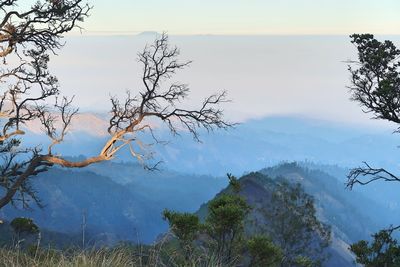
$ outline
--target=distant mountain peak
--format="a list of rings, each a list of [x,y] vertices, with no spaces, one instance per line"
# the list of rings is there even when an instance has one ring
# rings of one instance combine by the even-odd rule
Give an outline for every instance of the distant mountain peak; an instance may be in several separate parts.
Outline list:
[[[156,31],[144,31],[139,33],[138,32],[137,36],[150,36],[159,35],[161,34]]]

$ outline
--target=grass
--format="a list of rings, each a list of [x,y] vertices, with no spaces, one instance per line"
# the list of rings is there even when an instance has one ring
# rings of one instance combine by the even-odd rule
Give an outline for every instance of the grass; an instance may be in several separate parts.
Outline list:
[[[2,248],[0,251],[0,266],[9,267],[35,266],[39,267],[62,266],[80,266],[84,267],[95,266],[145,266],[140,264],[139,257],[132,256],[126,249],[117,249],[111,250],[105,249],[101,249],[89,251],[57,251],[49,249],[47,250],[41,250],[36,253],[32,253],[28,251],[22,250]]]
[[[186,260],[178,243],[170,232],[154,245],[146,245],[127,243],[122,243],[115,247],[105,247],[103,248],[95,247],[84,249],[78,247],[66,249],[55,249],[46,245],[40,245],[40,237],[38,240],[32,239],[25,240],[21,243],[11,242],[3,242],[4,246],[0,244],[0,267],[84,267],[127,267],[131,266],[140,267],[223,267],[234,266],[237,264],[220,264],[221,260],[207,249],[199,248],[194,251],[190,259]]]
[[[193,266],[216,267],[224,267],[219,263],[217,258],[212,255],[203,254],[197,255],[188,261],[183,262],[176,256],[174,252],[165,254],[161,249],[156,247],[145,248],[119,247],[117,248],[109,248],[85,250],[69,250],[61,251],[50,249],[42,249],[36,250],[34,249],[22,250],[10,248],[0,248],[0,267],[51,267],[55,266],[64,267],[118,267],[133,266],[137,267],[164,266],[178,267],[182,266],[189,267]]]

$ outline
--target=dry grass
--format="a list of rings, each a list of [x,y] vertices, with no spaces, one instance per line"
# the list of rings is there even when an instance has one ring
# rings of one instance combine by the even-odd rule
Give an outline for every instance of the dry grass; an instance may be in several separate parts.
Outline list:
[[[220,264],[220,260],[215,255],[204,249],[200,249],[192,255],[189,260],[185,260],[181,252],[176,243],[174,243],[172,233],[168,233],[155,245],[150,246],[134,245],[127,244],[112,248],[95,248],[84,250],[78,248],[66,250],[59,250],[48,248],[38,248],[32,244],[28,249],[19,249],[18,246],[12,247],[0,247],[0,267],[99,267],[127,267],[131,266],[140,267],[229,267],[237,265],[232,263],[227,265]]]
[[[94,251],[61,252],[52,250],[42,250],[34,255],[25,251],[14,250],[10,249],[0,249],[0,266],[9,267],[37,266],[38,267],[63,266],[67,267],[80,266],[84,267],[95,266],[117,266],[115,267],[124,266],[141,266],[138,263],[137,258],[132,255],[125,250],[121,249],[109,250],[105,249],[101,249]]]
[[[87,251],[78,250],[64,251],[58,251],[49,249],[30,252],[14,249],[0,248],[0,267],[51,267],[57,266],[62,267],[118,267],[133,266],[137,267],[158,266],[167,266],[176,267],[185,266],[223,267],[218,263],[218,259],[212,255],[198,255],[188,262],[183,262],[176,260],[174,253],[167,255],[159,249],[154,248],[148,249],[146,254],[136,249],[122,247],[111,249],[95,249]]]

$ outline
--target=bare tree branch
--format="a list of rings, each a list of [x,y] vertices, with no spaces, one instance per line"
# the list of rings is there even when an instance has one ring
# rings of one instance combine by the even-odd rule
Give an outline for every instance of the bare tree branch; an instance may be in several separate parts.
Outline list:
[[[351,85],[348,87],[352,95],[351,100],[358,102],[365,113],[372,113],[374,119],[382,119],[400,124],[400,50],[392,42],[387,40],[383,42],[376,40],[373,35],[369,34],[351,34],[352,42],[356,47],[358,52],[358,61],[350,61],[349,71],[351,75]],[[359,167],[351,170],[348,176],[347,187],[352,189],[355,184],[365,185],[380,180],[390,182],[400,182],[400,177],[382,168],[373,168],[364,161],[364,167]]]
[[[370,183],[375,181],[380,180],[388,182],[400,182],[400,177],[399,177],[388,171],[382,168],[372,168],[368,163],[364,162],[365,167],[360,167],[352,169],[348,175],[347,187],[351,189],[353,188],[353,186],[357,184],[362,185],[366,185]]]
[[[34,14],[39,17],[31,22],[24,22],[30,24],[25,30],[20,24],[15,31],[23,37],[21,44],[33,42],[36,49],[27,50],[21,55],[13,50],[9,54],[15,53],[19,59],[19,64],[12,68],[3,68],[0,74],[0,84],[7,84],[8,88],[0,98],[0,119],[3,131],[0,135],[0,149],[3,162],[1,169],[0,186],[6,190],[4,195],[0,200],[0,208],[17,200],[22,201],[23,206],[28,207],[28,198],[38,201],[34,190],[30,184],[30,178],[56,165],[69,168],[81,168],[96,163],[113,159],[124,148],[128,149],[132,156],[144,165],[146,169],[155,170],[160,162],[151,166],[147,165],[148,160],[153,158],[152,145],[163,143],[155,134],[154,123],[165,124],[173,135],[178,135],[182,130],[191,133],[194,139],[199,141],[199,130],[227,129],[235,125],[224,120],[223,110],[219,108],[220,103],[228,102],[225,91],[206,97],[198,109],[188,109],[180,106],[190,92],[187,84],[170,81],[176,72],[187,67],[191,61],[179,62],[179,50],[169,45],[167,35],[163,34],[138,54],[138,60],[143,66],[142,82],[144,86],[135,97],[128,91],[124,100],[111,96],[111,116],[108,129],[109,139],[97,155],[78,162],[71,161],[53,152],[53,147],[64,141],[72,122],[79,109],[72,108],[72,99],[64,97],[60,98],[58,80],[47,71],[49,56],[44,52],[59,49],[59,34],[69,31],[82,16],[86,16],[89,8],[87,5],[82,6],[80,0],[70,1],[52,1],[51,4],[39,3],[32,8],[33,12],[28,14],[15,12],[10,13],[9,17],[15,16],[22,20],[30,18]],[[32,121],[40,122],[44,133],[51,139],[45,154],[41,148],[21,149],[21,140],[15,138],[24,134],[21,126]],[[0,1],[0,10],[14,6],[16,1]],[[144,143],[138,134],[149,134],[153,139],[153,143]],[[41,27],[35,30],[36,23],[49,24],[45,34]],[[8,27],[5,19],[2,28]],[[32,31],[32,36],[24,35]],[[14,48],[18,42],[9,46]],[[0,46],[2,36],[0,31]],[[52,98],[54,103],[50,104]]]
[[[18,3],[23,1],[15,0],[2,0],[0,4],[0,56],[3,60],[0,64],[0,156],[1,160],[0,169],[0,188],[4,189],[4,195],[0,199],[0,208],[9,203],[21,202],[24,207],[28,207],[30,199],[40,204],[35,191],[30,182],[30,178],[46,170],[59,161],[53,159],[52,150],[53,146],[63,141],[73,118],[77,111],[71,107],[71,101],[63,97],[59,102],[58,97],[60,93],[58,79],[48,71],[49,53],[53,54],[64,45],[61,41],[64,34],[75,28],[80,28],[79,24],[87,16],[91,7],[82,0],[40,0],[27,10],[20,10]],[[29,122],[39,122],[51,140],[47,154],[43,154],[40,147],[27,148],[22,144],[25,131],[22,127]]]
[[[137,95],[133,97],[129,91],[123,103],[115,97],[111,98],[112,106],[110,124],[108,131],[112,137],[103,149],[101,155],[113,156],[114,152],[127,144],[127,140],[134,141],[138,141],[136,133],[146,131],[150,133],[156,143],[160,142],[153,133],[153,128],[149,122],[151,119],[156,119],[167,126],[172,134],[177,135],[181,129],[189,131],[195,140],[199,141],[199,129],[204,127],[208,132],[218,128],[226,129],[235,125],[232,123],[226,122],[223,118],[223,111],[219,107],[220,103],[228,102],[225,91],[221,93],[212,95],[205,99],[199,109],[195,109],[191,110],[178,107],[185,99],[190,92],[189,85],[175,82],[165,85],[166,82],[170,80],[177,71],[186,68],[192,61],[187,61],[181,62],[177,59],[180,53],[178,48],[169,46],[168,37],[164,32],[153,44],[145,47],[144,51],[138,54],[138,60],[143,66],[143,76],[142,74],[143,90]],[[133,152],[130,146],[133,157],[141,159],[143,155],[138,152]],[[139,146],[140,150],[144,151],[143,146]]]

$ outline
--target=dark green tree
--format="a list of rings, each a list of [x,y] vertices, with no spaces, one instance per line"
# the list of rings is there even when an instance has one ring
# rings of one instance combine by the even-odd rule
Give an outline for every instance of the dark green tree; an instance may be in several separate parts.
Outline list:
[[[277,184],[272,198],[270,207],[263,207],[261,211],[269,222],[266,231],[269,232],[274,242],[283,250],[283,255],[282,266],[289,266],[294,265],[299,257],[303,257],[312,260],[313,265],[321,265],[328,255],[323,251],[330,243],[331,234],[330,227],[319,221],[316,216],[316,212],[313,198],[304,191],[300,184],[291,184],[283,180]]]
[[[392,42],[388,40],[381,42],[374,38],[373,34],[354,34],[350,36],[352,43],[356,46],[358,53],[358,61],[350,61],[349,71],[351,75],[351,79],[349,88],[352,95],[351,100],[360,104],[364,112],[371,113],[374,119],[381,119],[400,124],[400,51]],[[349,174],[347,184],[350,189],[357,184],[365,185],[377,180],[392,181],[400,181],[399,177],[385,169],[372,167],[368,163],[364,163],[364,166],[353,169]],[[400,129],[398,126],[397,133]]]
[[[364,112],[372,113],[374,119],[383,119],[400,125],[400,49],[397,48],[392,41],[386,40],[382,42],[374,38],[373,34],[354,34],[350,36],[352,43],[356,46],[358,53],[358,60],[350,62],[349,70],[351,74],[351,83],[349,87],[352,94],[352,100],[359,103]],[[399,266],[397,241],[391,236],[393,230],[398,228],[392,228],[388,230],[383,230],[373,235],[374,240],[371,246],[367,241],[362,240],[350,246],[350,250],[357,255],[357,262],[370,266]],[[365,162],[363,166],[352,169],[348,176],[347,186],[351,189],[356,185],[366,185],[377,180],[391,182],[400,182],[399,176],[386,169],[372,166]],[[400,131],[400,127],[397,127],[396,133]]]
[[[261,267],[268,266],[272,267],[275,266],[279,266],[283,258],[283,254],[281,249],[273,243],[271,239],[264,235],[256,235],[249,239],[247,243],[248,248],[251,258],[250,266],[255,267]]]
[[[240,183],[236,177],[229,173],[227,175],[229,182],[230,187],[231,187],[234,194],[238,194],[240,192],[241,188],[241,187]]]
[[[392,233],[393,229],[388,230],[382,230],[372,236],[373,240],[370,244],[368,241],[362,240],[350,246],[350,250],[356,255],[356,259],[357,263],[363,264],[364,266],[369,267],[381,266],[390,267],[400,266],[400,247],[397,241],[392,237]]]
[[[195,214],[174,212],[174,211],[164,210],[163,215],[164,220],[168,221],[170,228],[177,238],[184,252],[185,258],[187,261],[193,253],[194,246],[193,248],[193,242],[196,238],[201,228],[201,225],[199,219]]]
[[[235,261],[237,261],[239,257],[237,253],[245,247],[244,232],[244,220],[250,209],[244,198],[239,195],[241,186],[237,178],[231,174],[227,174],[229,181],[229,186],[227,192],[216,197],[208,203],[208,209],[204,224],[201,223],[197,215],[188,213],[182,213],[166,210],[163,213],[163,218],[169,222],[170,228],[177,238],[179,243],[185,254],[185,262],[188,263],[188,260],[195,250],[195,247],[205,245],[205,248],[209,249],[208,254],[214,254],[221,264],[230,264]]]
[[[14,232],[16,236],[17,243],[19,244],[23,235],[28,236],[39,232],[39,227],[34,223],[32,219],[29,218],[20,217],[13,219],[10,223],[10,225]]]
[[[294,262],[294,266],[299,267],[311,267],[315,266],[315,263],[310,258],[303,256],[297,256]]]
[[[206,219],[206,228],[209,234],[216,242],[216,255],[226,263],[233,261],[233,254],[237,254],[243,244],[244,220],[250,209],[243,197],[235,194],[222,194],[209,202],[208,207],[208,215]]]

